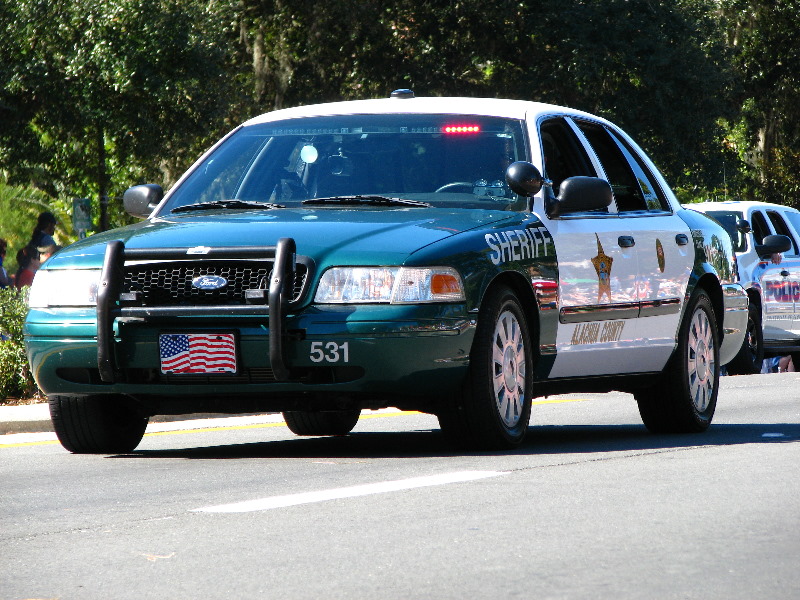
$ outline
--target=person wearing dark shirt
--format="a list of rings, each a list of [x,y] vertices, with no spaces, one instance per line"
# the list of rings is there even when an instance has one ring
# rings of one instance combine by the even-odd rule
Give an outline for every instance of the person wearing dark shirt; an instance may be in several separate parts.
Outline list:
[[[33,231],[31,239],[27,245],[33,248],[54,246],[56,243],[53,237],[57,221],[53,213],[47,211],[40,213],[37,220],[37,224]]]

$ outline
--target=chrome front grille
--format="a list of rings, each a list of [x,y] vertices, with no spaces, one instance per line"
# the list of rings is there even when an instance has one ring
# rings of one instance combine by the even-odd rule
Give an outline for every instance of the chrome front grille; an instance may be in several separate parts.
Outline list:
[[[186,261],[126,264],[122,294],[135,293],[136,303],[145,306],[191,306],[214,305],[241,305],[246,304],[245,294],[246,290],[268,289],[273,263],[269,261],[244,261],[227,260],[223,261]],[[192,286],[192,282],[196,277],[212,275],[226,278],[227,284],[219,289],[203,290]],[[308,271],[305,265],[297,263],[292,292],[292,302],[298,301],[302,294]]]

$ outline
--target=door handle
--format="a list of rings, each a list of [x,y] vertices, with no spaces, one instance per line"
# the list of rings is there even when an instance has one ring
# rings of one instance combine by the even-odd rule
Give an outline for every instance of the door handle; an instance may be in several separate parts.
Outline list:
[[[686,245],[689,243],[689,239],[687,235],[682,233],[675,235],[675,240],[678,245]]]
[[[619,236],[618,241],[618,245],[622,248],[629,248],[635,246],[635,239],[631,236]]]
[[[789,271],[785,270],[782,270],[780,273],[781,276],[783,277],[787,277],[790,275]]]

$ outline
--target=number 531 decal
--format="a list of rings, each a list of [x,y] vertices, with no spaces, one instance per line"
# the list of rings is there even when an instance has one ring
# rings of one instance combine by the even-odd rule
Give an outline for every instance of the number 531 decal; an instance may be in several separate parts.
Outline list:
[[[326,362],[331,363],[342,362],[349,363],[349,346],[347,341],[341,344],[333,341],[326,342],[318,341],[311,343],[309,358],[314,363]]]

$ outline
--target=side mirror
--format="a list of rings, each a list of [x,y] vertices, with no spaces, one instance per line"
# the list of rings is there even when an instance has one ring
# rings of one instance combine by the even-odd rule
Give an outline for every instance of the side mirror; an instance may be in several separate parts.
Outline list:
[[[525,197],[531,197],[538,193],[544,184],[544,178],[537,168],[531,163],[523,161],[518,161],[513,163],[507,168],[505,176],[506,181],[513,192]]]
[[[759,245],[755,245],[756,254],[761,258],[766,258],[773,254],[785,252],[792,248],[792,242],[790,238],[784,235],[769,235],[764,237],[763,243]]]
[[[164,195],[163,189],[158,184],[143,184],[128,188],[123,195],[123,204],[126,212],[135,217],[144,218],[148,217],[156,207]]]
[[[546,206],[548,215],[552,218],[561,216],[565,214],[605,209],[611,204],[613,197],[612,189],[607,181],[594,177],[576,176],[565,179],[561,184],[559,197],[550,199]]]

